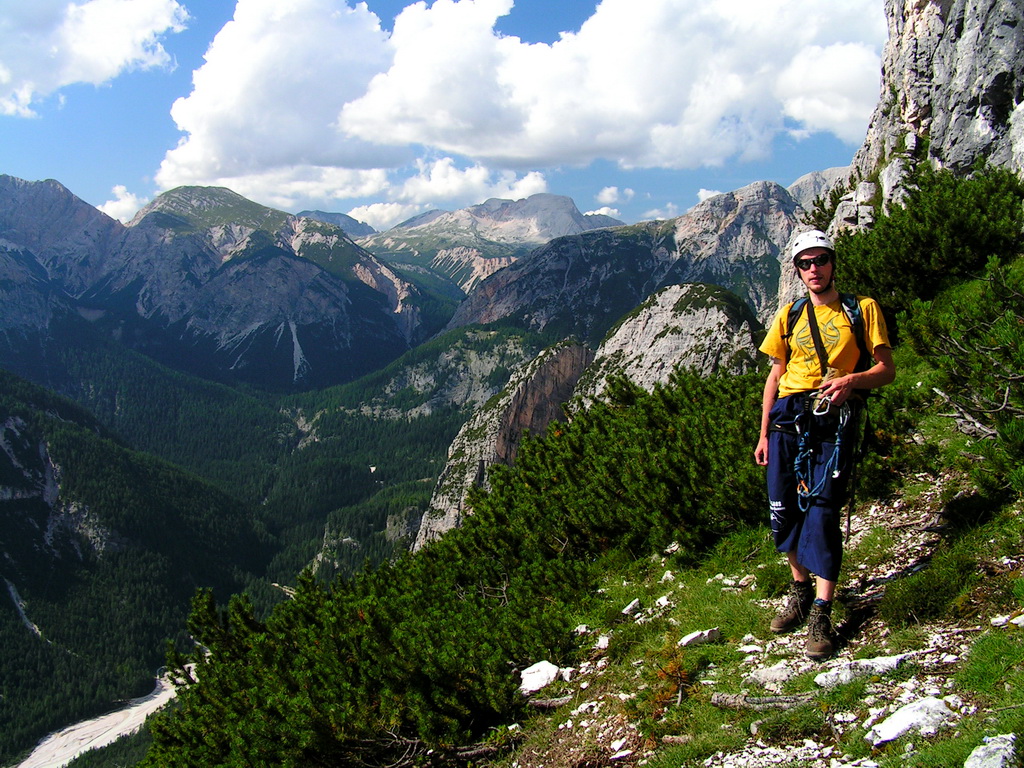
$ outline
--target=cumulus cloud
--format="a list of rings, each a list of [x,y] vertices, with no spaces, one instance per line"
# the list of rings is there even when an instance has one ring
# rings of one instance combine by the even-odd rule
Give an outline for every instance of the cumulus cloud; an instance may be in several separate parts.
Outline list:
[[[34,117],[33,104],[66,86],[79,83],[100,85],[127,71],[171,66],[172,60],[160,41],[165,35],[182,31],[188,19],[187,10],[175,0],[90,0],[70,3],[65,0],[32,0],[32,2],[6,3],[0,15],[0,115]]]
[[[598,209],[585,212],[585,215],[604,215],[616,218],[620,216],[620,210],[607,206],[605,206]]]
[[[651,209],[643,213],[640,219],[647,220],[665,220],[675,218],[681,215],[681,211],[675,203],[670,202],[659,208]]]
[[[633,189],[627,188],[621,190],[616,186],[610,186],[602,189],[595,197],[598,202],[608,206],[623,201],[628,201],[632,199],[635,193]]]
[[[878,57],[868,46],[858,43],[843,43],[826,47],[808,46],[803,56],[793,59],[779,75],[776,86],[776,92],[785,114],[799,124],[798,134],[819,131],[831,132],[846,142],[858,142],[863,140],[867,124],[863,116],[872,112],[878,100],[880,80]]]
[[[433,162],[417,161],[418,174],[406,180],[393,194],[398,200],[422,203],[440,200],[458,201],[463,200],[482,200],[488,197],[519,199],[547,191],[547,183],[542,173],[531,172],[520,178],[516,173],[509,171],[497,173],[479,164],[465,169],[458,168],[452,158],[446,157]]]
[[[413,204],[393,203],[376,203],[367,205],[358,206],[349,211],[348,215],[371,226],[378,231],[383,231],[416,215],[425,212],[422,206]]]
[[[127,223],[148,201],[129,192],[124,185],[117,185],[111,190],[115,198],[97,206],[99,210],[111,217],[119,220],[123,223]]]
[[[170,113],[185,137],[165,158],[155,179],[163,188],[241,177],[280,172],[284,168],[306,169],[301,175],[330,197],[330,183],[343,181],[324,169],[370,170],[389,167],[412,158],[406,149],[380,148],[370,142],[347,138],[332,127],[343,103],[364,93],[370,79],[390,62],[390,46],[377,18],[362,3],[353,8],[337,0],[238,0],[233,19],[218,32],[205,55],[205,64],[193,73],[193,93],[175,102]],[[361,188],[366,178],[357,174],[353,177]]]
[[[712,197],[713,197],[723,193],[718,190],[711,190],[703,188],[700,188],[698,192],[698,201],[702,202]]]
[[[485,196],[521,196],[545,187],[537,168],[583,166],[602,158],[625,168],[687,169],[766,157],[780,133],[800,138],[824,130],[849,143],[862,138],[878,94],[881,47],[887,34],[880,0],[710,0],[698,4],[684,0],[602,0],[585,24],[550,44],[534,44],[495,31],[498,20],[512,10],[514,0],[438,0],[409,4],[395,19],[390,34],[366,5],[349,0],[238,0],[234,17],[214,39],[193,79],[193,92],[175,103],[171,113],[184,137],[165,157],[156,178],[162,189],[183,184],[222,184],[261,201],[285,207],[305,194],[327,201],[371,197],[386,201],[382,211],[478,202]],[[608,187],[596,199],[608,207],[627,201],[631,191]]]
[[[494,22],[511,8],[511,0],[437,0],[429,8],[422,2],[408,8],[396,19],[391,41],[396,53],[389,68],[372,79],[366,94],[344,105],[339,123],[351,136],[398,146],[416,142],[506,168],[613,159],[625,167],[690,168],[764,156],[788,118],[807,131],[828,130],[849,141],[863,132],[875,102],[863,94],[878,90],[879,50],[886,34],[882,10],[875,0],[857,0],[840,4],[811,0],[690,3],[679,0],[604,0],[577,33],[565,34],[552,45],[530,44],[494,33]],[[800,73],[816,73],[800,87]]]

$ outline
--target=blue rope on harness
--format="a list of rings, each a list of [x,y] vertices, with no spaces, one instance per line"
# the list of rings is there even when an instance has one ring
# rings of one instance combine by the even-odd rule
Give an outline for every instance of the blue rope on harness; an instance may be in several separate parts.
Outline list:
[[[839,413],[836,437],[832,453],[825,465],[819,481],[816,487],[810,489],[812,447],[809,443],[809,430],[804,422],[809,414],[805,411],[802,418],[797,420],[796,425],[798,433],[798,448],[794,468],[797,484],[798,505],[801,511],[806,513],[810,508],[812,499],[820,494],[830,475],[834,479],[838,478],[840,473],[839,465],[844,428],[849,418],[850,410],[848,403],[838,407]]]

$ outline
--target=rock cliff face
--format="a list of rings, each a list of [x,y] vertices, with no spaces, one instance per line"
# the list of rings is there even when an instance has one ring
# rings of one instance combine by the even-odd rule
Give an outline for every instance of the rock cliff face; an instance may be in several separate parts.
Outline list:
[[[1020,171],[1024,168],[1024,62],[1024,8],[1014,0],[886,0],[889,37],[883,56],[882,98],[873,117],[865,145],[855,158],[855,165],[866,177],[881,161],[906,146],[907,139],[928,139],[928,155],[943,166],[964,172],[979,158]]]
[[[470,487],[486,484],[486,468],[496,463],[513,464],[523,431],[540,435],[553,420],[565,420],[562,404],[568,400],[583,370],[594,357],[591,351],[579,345],[565,344],[547,350],[517,372],[503,391],[475,413],[463,427],[449,449],[448,460],[437,482],[428,511],[422,521],[413,549],[418,550],[460,524],[465,513],[465,497]]]
[[[885,204],[900,200],[907,162],[926,159],[939,167],[965,172],[979,159],[1020,172],[1024,169],[1024,41],[1024,8],[1015,0],[885,0],[890,35],[883,54],[881,98],[872,117],[864,144],[852,161],[857,176],[863,180],[878,177],[878,186],[864,180],[848,194],[832,225],[833,230],[871,225],[871,208],[864,202],[879,192]]]
[[[609,376],[622,375],[649,391],[657,384],[665,384],[676,367],[687,368],[705,376],[715,373],[743,373],[754,369],[758,361],[754,333],[761,325],[743,303],[723,289],[705,284],[688,284],[667,287],[653,295],[611,332],[598,349],[594,361],[582,376],[575,392],[586,402],[598,397],[606,388]]]

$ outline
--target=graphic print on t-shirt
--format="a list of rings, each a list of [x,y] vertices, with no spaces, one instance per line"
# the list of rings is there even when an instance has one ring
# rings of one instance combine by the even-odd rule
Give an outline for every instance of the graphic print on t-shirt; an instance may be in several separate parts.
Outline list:
[[[809,325],[806,321],[806,315],[801,314],[802,325],[799,326],[793,338],[795,345],[799,351],[792,362],[803,367],[801,374],[809,376],[819,376],[822,371]],[[823,345],[828,359],[832,359],[833,351],[838,347],[841,337],[841,328],[835,320],[846,317],[841,312],[837,315],[833,314],[824,324],[816,314]]]

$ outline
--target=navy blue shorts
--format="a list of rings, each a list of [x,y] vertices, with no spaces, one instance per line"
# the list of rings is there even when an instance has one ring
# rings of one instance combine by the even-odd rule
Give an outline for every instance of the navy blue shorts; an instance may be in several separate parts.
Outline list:
[[[772,532],[777,551],[787,553],[796,550],[798,563],[815,575],[830,581],[837,581],[842,561],[841,511],[847,500],[861,403],[851,401],[849,417],[842,433],[839,453],[832,465],[839,425],[835,407],[830,415],[819,417],[804,412],[807,395],[797,394],[777,400],[770,412],[767,483]],[[802,508],[798,497],[796,463],[800,440],[795,427],[799,420],[807,430],[806,446],[810,449],[808,488],[818,491],[805,499]]]

